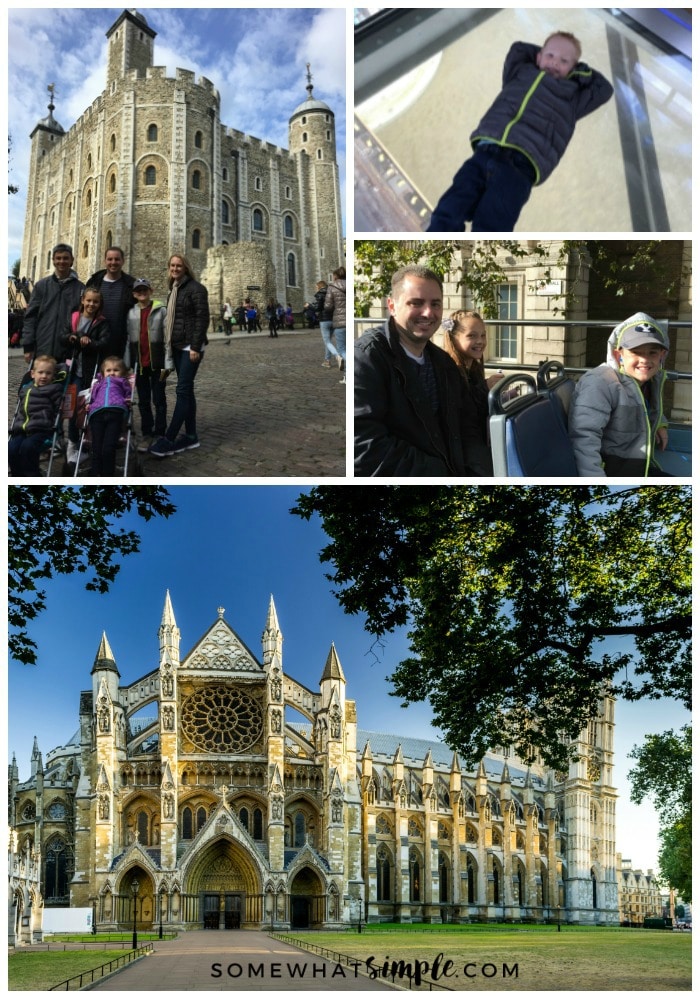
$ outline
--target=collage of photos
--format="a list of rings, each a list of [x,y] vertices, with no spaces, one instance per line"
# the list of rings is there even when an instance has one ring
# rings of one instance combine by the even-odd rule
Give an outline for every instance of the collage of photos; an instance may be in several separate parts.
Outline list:
[[[8,698],[8,990],[91,989],[101,991],[690,991],[692,923],[692,8],[353,8],[337,3],[323,8],[28,8],[8,10]]]

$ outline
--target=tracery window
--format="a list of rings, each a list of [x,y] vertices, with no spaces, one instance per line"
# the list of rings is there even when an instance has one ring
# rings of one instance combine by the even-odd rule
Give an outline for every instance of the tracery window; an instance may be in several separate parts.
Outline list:
[[[391,901],[392,897],[391,886],[391,863],[389,851],[386,846],[382,845],[377,849],[377,901]]]
[[[421,899],[421,871],[420,860],[418,852],[415,848],[412,848],[409,854],[410,902],[419,902]]]
[[[69,895],[68,886],[72,871],[72,857],[65,841],[59,837],[55,837],[47,844],[46,851],[44,888],[44,898],[46,902],[66,901]]]
[[[241,753],[251,748],[261,738],[263,727],[262,711],[259,702],[244,690],[218,685],[211,685],[198,690],[184,702],[181,715],[183,731],[187,739],[199,750],[212,753]]]

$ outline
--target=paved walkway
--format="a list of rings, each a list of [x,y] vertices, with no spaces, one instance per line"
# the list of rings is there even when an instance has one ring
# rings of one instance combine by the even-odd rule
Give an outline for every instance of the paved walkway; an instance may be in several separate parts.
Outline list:
[[[391,985],[371,980],[355,971],[353,967],[338,964],[271,938],[265,932],[249,930],[215,932],[197,930],[184,933],[174,940],[154,942],[154,952],[93,986],[92,990],[111,992],[134,991],[224,991],[235,990],[258,991],[377,991],[393,990]],[[342,951],[342,935],[337,946]]]
[[[142,475],[159,480],[176,477],[273,477],[302,476],[315,479],[346,475],[346,386],[340,383],[338,368],[322,368],[323,346],[319,329],[282,333],[273,340],[266,334],[213,335],[195,384],[198,411],[197,420],[201,448],[166,458],[142,457]],[[8,364],[9,393],[8,406],[10,420],[15,410],[18,388],[26,368],[20,350],[10,350]],[[167,388],[169,415],[174,407],[175,381],[172,375]],[[139,413],[134,414],[135,428],[140,429]]]

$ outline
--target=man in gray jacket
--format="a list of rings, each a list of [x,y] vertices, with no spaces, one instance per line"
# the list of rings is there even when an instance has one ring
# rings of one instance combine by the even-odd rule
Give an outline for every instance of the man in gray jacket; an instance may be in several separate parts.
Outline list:
[[[582,476],[643,476],[666,475],[654,461],[655,447],[664,450],[668,442],[667,422],[663,413],[662,393],[665,377],[663,365],[669,346],[666,323],[656,321],[640,311],[616,326],[609,339],[606,363],[586,373],[577,384],[568,416],[569,434],[574,450],[578,474]]]
[[[68,244],[59,244],[52,250],[53,274],[36,282],[24,318],[21,342],[27,364],[34,356],[45,355],[53,357],[59,362],[65,358],[67,348],[63,341],[70,328],[71,314],[79,309],[84,286],[72,269],[74,260],[72,249]]]

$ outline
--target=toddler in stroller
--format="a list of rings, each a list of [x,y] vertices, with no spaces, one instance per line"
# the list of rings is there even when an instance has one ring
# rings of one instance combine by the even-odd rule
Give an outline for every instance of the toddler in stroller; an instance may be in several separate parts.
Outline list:
[[[19,397],[10,432],[8,451],[10,472],[12,476],[37,476],[41,475],[39,463],[41,454],[48,446],[55,446],[60,423],[60,414],[67,376],[67,371],[64,365],[59,366],[55,358],[45,355],[34,358],[31,370],[26,373],[19,388]]]
[[[131,444],[131,404],[133,389],[132,380],[122,359],[111,355],[102,362],[99,372],[91,386],[87,403],[87,416],[81,436],[76,472],[80,464],[80,456],[84,447],[88,430],[90,437],[91,469],[90,474],[94,477],[114,477],[116,469],[116,454],[126,416],[127,420],[126,455],[124,465],[124,476],[128,471],[128,461]]]

